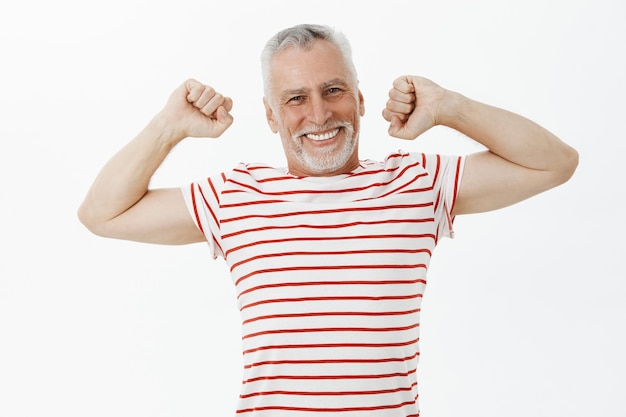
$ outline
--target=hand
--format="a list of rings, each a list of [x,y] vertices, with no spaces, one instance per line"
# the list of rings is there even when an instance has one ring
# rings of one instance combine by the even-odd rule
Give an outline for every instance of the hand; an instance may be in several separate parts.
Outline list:
[[[230,113],[233,104],[232,99],[216,92],[212,87],[203,84],[193,79],[188,79],[172,93],[165,107],[160,114],[177,134],[181,139],[185,137],[204,137],[217,138],[232,124],[233,118]]]
[[[393,87],[389,92],[389,99],[382,113],[384,119],[390,123],[388,131],[391,136],[403,139],[414,139],[423,133],[439,123],[439,113],[447,91],[435,83],[425,78],[414,76],[402,76],[393,81]]]

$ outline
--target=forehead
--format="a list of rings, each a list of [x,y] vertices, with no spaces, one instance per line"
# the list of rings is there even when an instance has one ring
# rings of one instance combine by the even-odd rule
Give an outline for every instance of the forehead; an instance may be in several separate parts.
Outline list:
[[[338,48],[330,42],[323,40],[316,40],[308,50],[296,47],[289,47],[275,54],[271,64],[271,85],[274,92],[279,94],[285,90],[300,89],[313,89],[325,84],[332,80],[340,80],[347,84],[353,84],[352,76],[343,56]]]

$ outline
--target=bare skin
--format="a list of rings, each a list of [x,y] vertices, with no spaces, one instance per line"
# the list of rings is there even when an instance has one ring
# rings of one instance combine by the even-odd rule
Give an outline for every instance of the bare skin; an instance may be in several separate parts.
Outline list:
[[[358,88],[356,79],[349,73],[339,50],[327,41],[317,41],[310,50],[305,52],[294,48],[289,48],[276,54],[272,62],[273,83],[271,87],[272,97],[264,100],[267,120],[272,131],[279,134],[282,140],[290,174],[301,176],[335,175],[351,171],[359,165],[358,148],[358,136],[360,117],[364,115],[364,99]]]
[[[468,155],[453,215],[474,213],[498,209],[518,202],[563,183],[571,177],[578,163],[578,155],[576,151],[536,123],[513,113],[474,101],[422,77],[402,76],[395,80],[382,116],[390,123],[389,135],[411,141],[435,125],[444,125],[457,130],[485,146],[489,151]],[[204,237],[191,219],[179,189],[148,189],[150,179],[170,151],[186,137],[219,137],[232,123],[232,100],[194,80],[188,80],[174,92],[161,112],[126,146],[105,165],[94,182],[78,212],[79,218],[92,232],[106,237],[162,244],[183,244],[204,241]],[[311,50],[289,49],[276,54],[272,89],[273,99],[265,99],[266,116],[271,130],[281,136],[291,174],[305,176],[333,175],[352,170],[358,163],[358,142],[352,147],[343,146],[350,140],[346,126],[349,122],[358,140],[360,117],[364,114],[363,97],[343,61],[337,58],[338,49],[325,41],[318,41]],[[318,164],[329,154],[335,155],[347,151],[347,157],[339,156],[331,163]],[[308,163],[301,155],[307,152]]]
[[[101,236],[149,243],[170,244],[183,244],[203,241],[204,237],[190,217],[179,189],[148,189],[150,179],[172,149],[186,137],[218,137],[232,124],[233,119],[229,112],[232,108],[232,100],[217,93],[213,89],[194,80],[188,80],[172,93],[166,105],[135,138],[110,159],[97,176],[78,212],[79,219],[94,233]]]
[[[467,214],[494,210],[513,204],[564,183],[573,175],[578,163],[578,153],[550,132],[533,122],[517,114],[471,100],[458,93],[446,90],[428,79],[415,76],[403,76],[394,81],[383,116],[390,123],[389,134],[395,137],[412,140],[434,126],[443,125],[455,129],[485,146],[488,151],[471,154],[467,158],[459,193],[452,215]]]

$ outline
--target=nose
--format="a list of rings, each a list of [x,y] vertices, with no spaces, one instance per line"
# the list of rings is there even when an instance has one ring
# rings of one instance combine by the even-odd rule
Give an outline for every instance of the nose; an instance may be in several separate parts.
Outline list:
[[[321,96],[313,96],[310,101],[311,108],[310,109],[310,118],[311,122],[319,126],[323,125],[331,118],[332,112],[329,103]]]

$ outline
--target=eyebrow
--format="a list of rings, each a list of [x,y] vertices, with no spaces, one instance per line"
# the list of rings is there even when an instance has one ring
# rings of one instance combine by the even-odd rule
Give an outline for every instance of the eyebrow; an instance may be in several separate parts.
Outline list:
[[[332,86],[339,85],[344,87],[348,87],[348,83],[344,80],[340,78],[335,78],[319,85],[319,90],[324,90]],[[298,88],[296,89],[286,90],[281,93],[280,98],[283,99],[296,95],[300,95],[308,93],[311,90],[307,88]]]
[[[339,85],[344,87],[348,87],[348,83],[344,80],[340,78],[336,78],[324,83],[319,88],[323,90],[331,86],[335,85]]]

